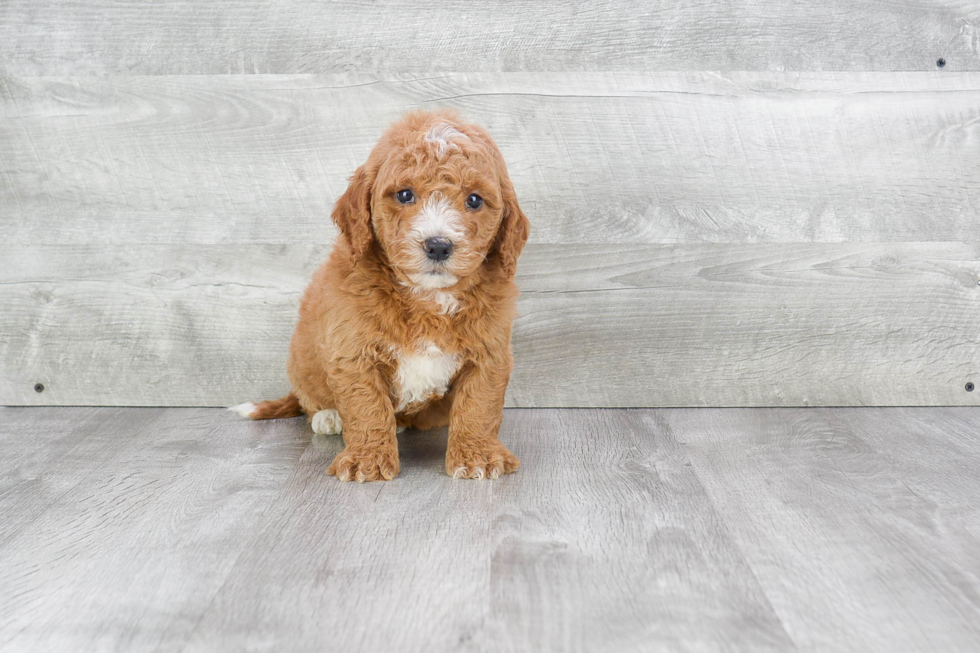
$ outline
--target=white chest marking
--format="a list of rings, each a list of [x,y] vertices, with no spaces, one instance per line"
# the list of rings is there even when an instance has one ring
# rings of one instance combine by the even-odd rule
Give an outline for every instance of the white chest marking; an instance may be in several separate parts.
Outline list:
[[[424,343],[423,347],[413,352],[401,352],[398,356],[396,376],[396,383],[399,402],[396,411],[400,411],[410,404],[427,401],[432,398],[444,396],[448,389],[449,385],[460,366],[457,356],[444,353],[440,348],[431,343]]]

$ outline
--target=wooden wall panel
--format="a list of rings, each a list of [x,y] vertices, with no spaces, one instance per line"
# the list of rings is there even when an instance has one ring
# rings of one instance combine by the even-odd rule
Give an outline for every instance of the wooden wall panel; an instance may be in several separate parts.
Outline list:
[[[519,278],[523,292],[514,334],[516,367],[507,399],[510,406],[691,406],[980,404],[980,393],[964,391],[967,381],[980,382],[980,245],[953,243],[896,243],[888,244],[723,244],[603,246],[531,245],[522,260]],[[151,246],[63,245],[0,249],[0,335],[0,395],[10,404],[219,405],[280,396],[288,390],[283,365],[302,287],[327,250],[322,245],[230,245]],[[38,381],[46,386],[40,395],[32,389]]]
[[[676,243],[974,241],[980,236],[980,73],[937,73],[762,73],[454,74],[386,79],[353,75],[306,76],[7,78],[0,86],[0,212],[6,241],[20,244],[97,243],[328,242],[334,234],[329,209],[386,125],[408,109],[451,105],[489,128],[503,149],[523,206],[532,219],[534,243]]]
[[[976,404],[980,395],[962,388],[980,374],[978,355],[980,206],[980,15],[975,2],[941,1],[787,3],[493,2],[459,8],[428,2],[375,4],[356,2],[115,3],[9,0],[0,11],[0,404],[218,405],[285,392],[283,365],[300,292],[335,236],[328,211],[385,126],[408,109],[450,106],[489,128],[500,144],[534,233],[519,274],[524,291],[514,337],[518,362],[508,400],[514,406],[682,406]]]
[[[14,74],[179,74],[373,72],[661,70],[854,70],[858,71],[929,70],[944,56],[949,70],[979,70],[980,15],[975,2],[965,0],[827,0],[820,2],[785,2],[601,0],[550,2],[499,0],[455,4],[432,0],[397,0],[389,2],[282,0],[236,0],[229,2],[26,0],[6,0],[0,7],[0,59]]]

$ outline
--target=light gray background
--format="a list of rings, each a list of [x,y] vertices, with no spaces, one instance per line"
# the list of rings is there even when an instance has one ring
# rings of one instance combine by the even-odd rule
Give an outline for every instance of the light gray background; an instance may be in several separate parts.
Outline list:
[[[480,4],[256,1],[224,3],[141,2],[91,3],[9,0],[0,12],[0,404],[221,405],[285,394],[284,361],[300,293],[336,235],[328,211],[383,129],[407,109],[452,106],[491,129],[503,152],[534,231],[519,270],[523,295],[513,337],[517,363],[507,400],[510,406],[710,406],[980,404],[980,393],[963,389],[980,374],[980,2],[675,3],[671,2],[489,2]]]

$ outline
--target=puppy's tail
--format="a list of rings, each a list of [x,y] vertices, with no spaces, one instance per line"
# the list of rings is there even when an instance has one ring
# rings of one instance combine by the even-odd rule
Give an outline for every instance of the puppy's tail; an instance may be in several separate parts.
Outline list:
[[[278,400],[263,401],[257,404],[249,402],[227,408],[245,417],[254,420],[285,418],[299,416],[305,414],[296,396],[291,393]]]

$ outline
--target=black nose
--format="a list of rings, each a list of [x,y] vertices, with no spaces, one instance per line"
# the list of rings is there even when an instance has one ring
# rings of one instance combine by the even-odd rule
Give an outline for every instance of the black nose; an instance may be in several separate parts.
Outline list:
[[[449,239],[443,238],[429,238],[424,243],[424,249],[428,258],[434,261],[443,261],[449,258],[453,250],[453,244]]]

